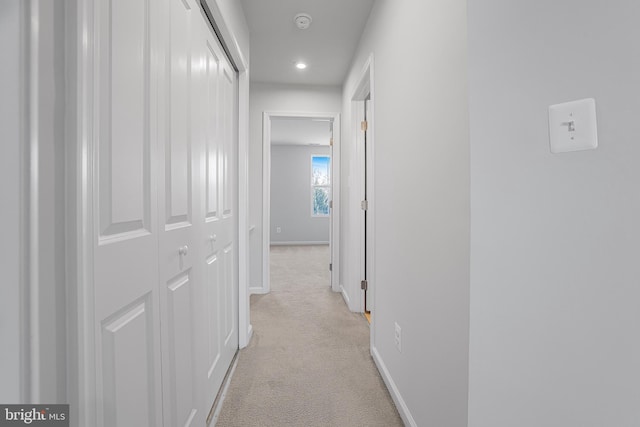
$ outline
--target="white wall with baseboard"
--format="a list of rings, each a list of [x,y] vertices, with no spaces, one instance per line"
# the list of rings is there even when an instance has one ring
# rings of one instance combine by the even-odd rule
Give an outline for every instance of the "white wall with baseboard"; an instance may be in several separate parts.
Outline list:
[[[329,146],[272,145],[271,150],[271,245],[278,244],[329,244],[330,222],[328,217],[312,216],[311,167],[311,157],[315,155],[329,156],[330,152]]]
[[[469,178],[468,98],[467,83],[467,21],[465,0],[418,0],[406,1],[380,0],[375,3],[344,87],[343,106],[344,129],[350,129],[353,115],[351,99],[366,62],[372,54],[374,58],[374,150],[375,203],[374,306],[373,353],[400,411],[406,425],[435,426],[466,426],[468,389],[470,185]],[[351,300],[360,298],[357,251],[351,246],[359,237],[356,221],[359,206],[354,141],[351,132],[343,132],[342,171],[343,242],[346,246],[341,264],[350,269],[342,276]],[[397,321],[402,331],[401,353],[394,343],[394,325]]]

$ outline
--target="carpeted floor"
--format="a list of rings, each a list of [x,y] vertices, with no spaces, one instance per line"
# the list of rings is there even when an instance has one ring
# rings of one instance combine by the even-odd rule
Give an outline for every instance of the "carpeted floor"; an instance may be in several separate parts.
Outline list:
[[[239,352],[237,367],[231,381],[216,425],[220,427],[285,426],[338,426],[342,427],[371,426],[390,427],[403,425],[392,400],[374,364],[369,351],[369,326],[363,316],[349,311],[341,295],[330,291],[328,265],[329,257],[328,246],[276,246],[271,248],[271,294],[251,296],[251,322],[254,328],[254,335],[249,346]]]

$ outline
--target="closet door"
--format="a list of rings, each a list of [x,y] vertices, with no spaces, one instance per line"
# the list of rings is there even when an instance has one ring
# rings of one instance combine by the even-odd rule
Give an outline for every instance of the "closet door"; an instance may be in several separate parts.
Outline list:
[[[165,28],[165,56],[161,62],[162,76],[159,87],[161,116],[159,146],[159,185],[158,202],[160,223],[159,238],[161,323],[162,329],[162,360],[164,412],[165,426],[203,426],[206,418],[202,396],[201,355],[208,349],[203,339],[202,319],[204,315],[201,304],[203,288],[202,267],[198,261],[201,257],[200,200],[200,171],[199,163],[201,138],[197,129],[203,125],[195,119],[198,98],[202,96],[197,86],[198,56],[193,46],[201,37],[201,17],[196,0],[165,0],[168,13]]]
[[[80,354],[80,360],[96,369],[85,381],[95,380],[95,395],[81,397],[81,403],[95,404],[95,422],[91,413],[90,425],[103,426],[158,426],[162,424],[162,415],[158,277],[158,237],[156,171],[156,125],[154,87],[156,80],[152,58],[157,46],[157,15],[149,0],[103,0],[94,3],[93,100],[93,115],[94,131],[88,135],[95,150],[87,167],[94,178],[92,191],[93,257],[93,282],[85,283],[87,300],[77,309],[93,318],[82,329],[81,339],[92,347]]]
[[[78,356],[86,390],[79,403],[87,403],[86,425],[108,426],[202,426],[238,347],[237,174],[237,78],[202,12],[198,0],[104,0],[92,2],[94,44],[87,57],[92,64],[91,107],[82,119],[94,124],[94,132],[89,134],[87,176],[94,177],[88,197],[92,200],[90,230],[94,245],[88,263],[93,274],[82,286],[87,298],[77,307],[81,317],[79,339],[83,344]]]
[[[238,308],[237,212],[235,196],[237,192],[237,83],[235,71],[231,67],[217,39],[207,24],[202,46],[204,52],[205,88],[206,100],[203,110],[206,125],[204,175],[204,210],[203,227],[206,237],[203,262],[205,272],[206,340],[208,345],[206,365],[206,397],[208,406],[212,404],[238,348]]]

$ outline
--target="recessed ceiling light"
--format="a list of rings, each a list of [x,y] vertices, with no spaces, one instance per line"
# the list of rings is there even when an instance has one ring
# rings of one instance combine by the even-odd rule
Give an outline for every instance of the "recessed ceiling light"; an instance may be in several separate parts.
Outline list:
[[[307,68],[307,64],[303,62],[297,62],[295,65],[297,69],[302,70]]]

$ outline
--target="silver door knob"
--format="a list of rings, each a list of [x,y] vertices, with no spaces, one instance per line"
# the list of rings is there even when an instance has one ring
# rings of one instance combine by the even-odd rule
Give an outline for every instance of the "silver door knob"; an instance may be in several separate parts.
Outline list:
[[[188,253],[188,246],[186,245],[184,246],[179,248],[179,254],[183,256],[187,255]]]
[[[209,236],[209,240],[213,241],[217,241],[217,235],[215,234],[213,234]]]

